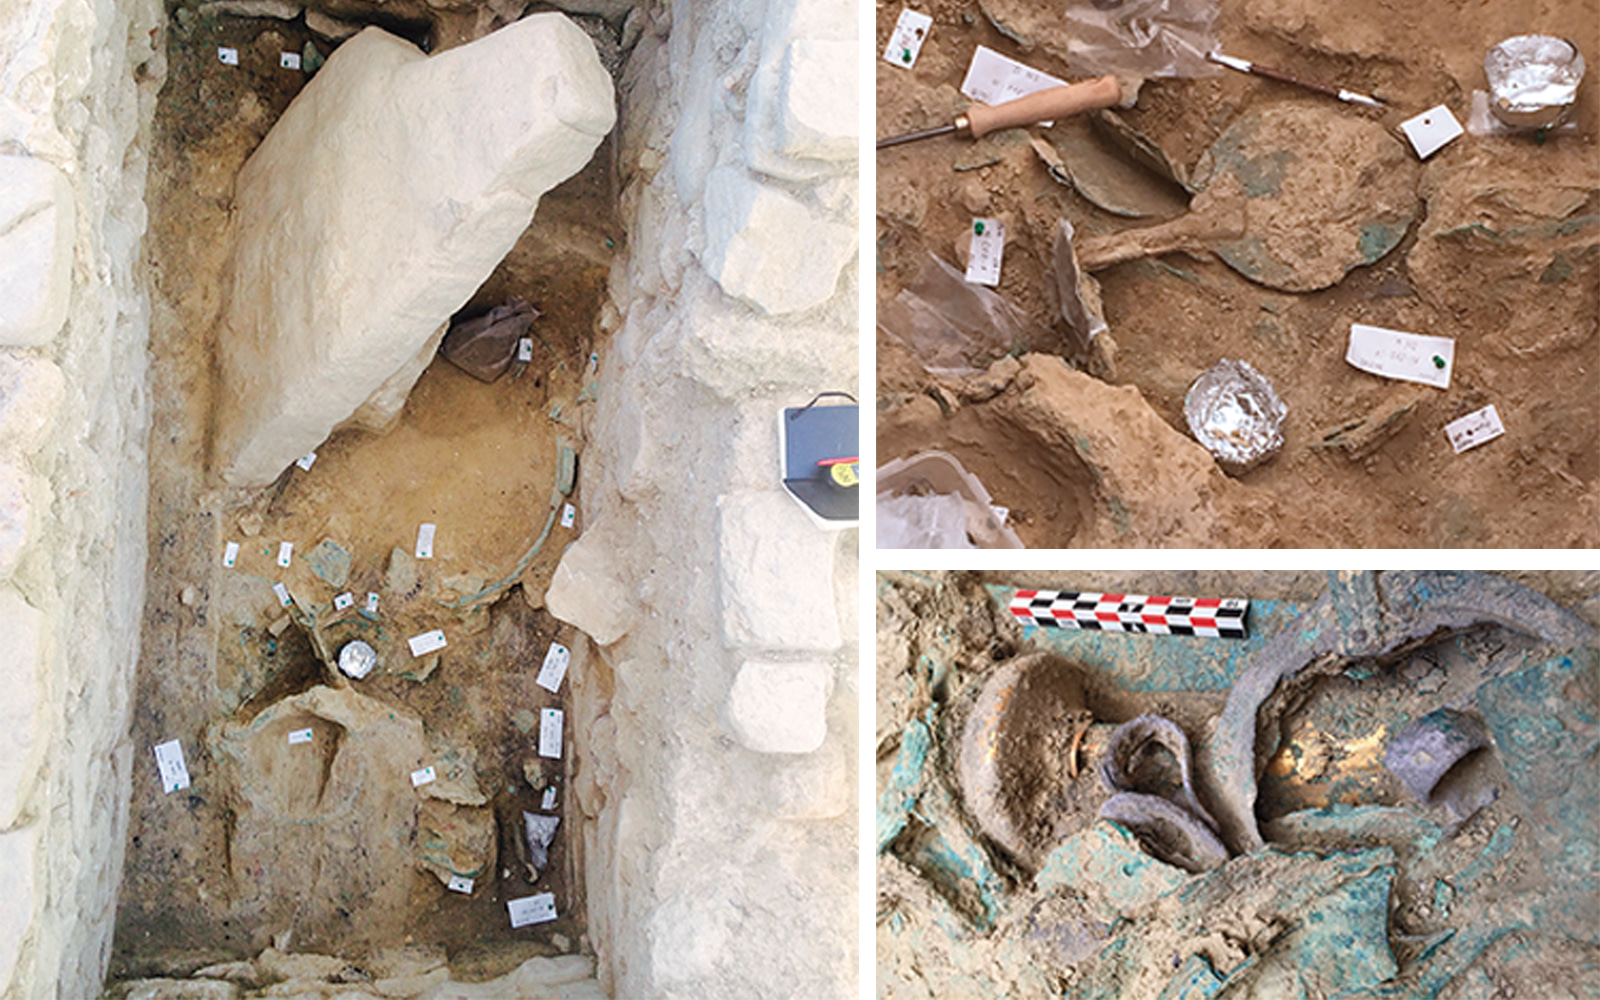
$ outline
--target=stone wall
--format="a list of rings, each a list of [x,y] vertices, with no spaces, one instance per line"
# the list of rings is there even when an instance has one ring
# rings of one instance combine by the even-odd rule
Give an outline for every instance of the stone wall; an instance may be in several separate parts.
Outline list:
[[[132,753],[126,735],[144,585],[149,300],[140,284],[146,137],[164,67],[159,4],[153,0],[9,0],[0,6],[0,635],[0,691],[0,928],[0,997],[96,996],[109,955]]]
[[[857,531],[822,532],[782,490],[778,480],[778,413],[825,390],[855,391],[857,375],[856,11],[852,0],[740,0],[712,5],[683,1],[647,7],[648,23],[621,80],[621,184],[630,245],[613,270],[600,364],[599,397],[582,475],[586,530],[564,558],[546,599],[550,610],[594,639],[578,666],[574,722],[579,732],[578,801],[584,820],[589,926],[603,981],[616,997],[856,996]]]

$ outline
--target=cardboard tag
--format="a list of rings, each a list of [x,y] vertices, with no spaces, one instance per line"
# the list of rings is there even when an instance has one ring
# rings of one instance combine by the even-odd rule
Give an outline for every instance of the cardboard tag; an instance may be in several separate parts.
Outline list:
[[[1354,367],[1380,376],[1419,383],[1445,389],[1449,387],[1456,341],[1451,338],[1412,334],[1353,323],[1346,359]]]
[[[998,219],[979,218],[974,220],[970,254],[965,276],[967,282],[993,287],[997,285],[1000,279],[1001,264],[1005,240],[1004,224]]]
[[[379,594],[372,592],[367,593],[365,609],[369,614],[377,614],[379,607]]]
[[[416,787],[435,781],[437,778],[435,767],[431,765],[413,772],[410,776],[413,786]]]
[[[169,794],[174,791],[189,788],[191,782],[180,741],[175,739],[158,745],[153,748],[157,762],[164,794]]]
[[[558,760],[561,756],[564,714],[560,709],[541,709],[540,719],[539,756]]]
[[[285,69],[296,70],[301,70],[301,54],[293,52],[281,52],[280,57],[280,67]]]
[[[591,352],[589,359],[589,365],[588,372],[590,376],[594,376],[597,372],[599,357],[598,352]]]
[[[314,734],[313,728],[303,728],[305,729],[295,730],[288,733],[288,744],[293,745],[312,742]]]
[[[1010,513],[1009,508],[997,505],[991,505],[991,510],[999,524],[1004,526]]]
[[[552,785],[544,789],[541,801],[541,810],[550,811],[556,807],[557,791],[556,786]]]
[[[563,511],[560,519],[560,523],[563,528],[572,528],[575,523],[575,515],[576,513],[574,505],[569,503],[564,505]]]
[[[474,879],[460,875],[452,875],[447,884],[447,888],[451,891],[469,895],[473,892],[474,883]]]
[[[317,454],[313,451],[296,460],[295,464],[302,469],[309,472],[317,459]]]
[[[557,692],[564,677],[570,661],[570,650],[562,644],[552,643],[548,650],[536,680],[537,685],[553,693]]]
[[[554,893],[544,893],[507,901],[511,925],[515,928],[557,920]]]
[[[1426,159],[1439,149],[1464,133],[1463,127],[1445,105],[1441,104],[1423,113],[1401,123],[1400,128],[1409,140],[1420,159]]]
[[[239,63],[239,58],[237,49],[225,47],[219,47],[217,50],[219,61],[227,65],[237,66]]]
[[[961,93],[973,100],[992,106],[1020,98],[1044,89],[1067,85],[1064,81],[1020,63],[984,46],[978,46],[961,87]],[[1049,127],[1052,123],[1043,121],[1044,126]]]
[[[277,565],[286,568],[291,565],[294,546],[292,542],[285,541],[280,544],[277,560]]]
[[[409,638],[408,643],[413,657],[420,657],[446,647],[447,643],[444,633],[440,628]]]
[[[532,360],[533,354],[533,342],[531,338],[526,337],[519,339],[516,360],[520,362],[528,362]]]
[[[291,602],[291,597],[287,588],[282,582],[273,584],[273,590],[282,607],[288,607]]]
[[[424,522],[419,527],[415,551],[415,559],[431,559],[433,555],[434,538],[437,526],[433,523]]]
[[[350,608],[354,603],[354,599],[353,594],[346,592],[335,596],[333,603],[335,609],[341,611]]]
[[[240,551],[239,543],[230,541],[226,543],[223,559],[223,565],[228,568],[233,568],[236,564],[237,558]]]
[[[883,59],[893,65],[908,69],[913,67],[933,22],[930,15],[909,9],[903,9],[884,51]]]
[[[1503,435],[1505,430],[1494,405],[1490,404],[1481,409],[1468,414],[1446,425],[1445,430],[1455,453],[1458,454]]]

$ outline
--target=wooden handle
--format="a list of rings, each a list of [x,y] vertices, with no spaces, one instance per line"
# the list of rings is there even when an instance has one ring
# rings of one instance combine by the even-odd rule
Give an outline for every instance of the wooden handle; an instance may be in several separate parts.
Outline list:
[[[965,113],[972,136],[978,138],[995,130],[1064,118],[1075,114],[1114,106],[1120,100],[1121,88],[1114,76],[1107,75],[1092,80],[1044,90],[997,106],[974,104]]]

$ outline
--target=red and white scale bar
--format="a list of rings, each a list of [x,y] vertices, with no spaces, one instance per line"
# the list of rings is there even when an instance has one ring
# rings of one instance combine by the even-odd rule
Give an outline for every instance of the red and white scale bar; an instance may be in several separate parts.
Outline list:
[[[1009,609],[1023,624],[1041,627],[1204,637],[1248,638],[1246,617],[1249,601],[1243,598],[1196,598],[1109,593],[1018,590],[1010,601]]]

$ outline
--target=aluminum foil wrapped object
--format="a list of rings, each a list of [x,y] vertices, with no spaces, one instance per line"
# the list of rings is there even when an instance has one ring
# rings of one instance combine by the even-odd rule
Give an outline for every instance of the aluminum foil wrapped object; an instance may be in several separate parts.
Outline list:
[[[364,678],[376,666],[377,656],[373,647],[361,640],[356,640],[347,644],[340,650],[338,661],[339,669],[349,676],[356,679]]]
[[[1185,399],[1184,412],[1192,434],[1213,455],[1226,471],[1235,474],[1243,473],[1269,459],[1283,446],[1282,424],[1288,410],[1268,380],[1246,362],[1225,358],[1202,374],[1189,389]]]
[[[1540,35],[1524,35],[1506,39],[1489,49],[1485,57],[1484,66],[1490,90],[1490,109],[1497,118],[1514,127],[1530,129],[1549,128],[1562,122],[1572,109],[1585,68],[1584,60],[1575,44],[1565,39]]]

